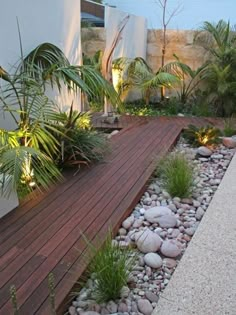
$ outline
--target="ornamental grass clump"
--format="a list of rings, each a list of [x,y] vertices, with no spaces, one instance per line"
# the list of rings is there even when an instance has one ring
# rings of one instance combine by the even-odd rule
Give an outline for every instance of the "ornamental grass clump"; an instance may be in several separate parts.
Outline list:
[[[178,153],[170,153],[165,160],[161,162],[160,167],[159,174],[160,172],[162,180],[165,188],[169,194],[173,197],[181,197],[179,198],[188,197],[191,193],[193,181],[193,168],[188,161],[182,154]]]
[[[95,285],[93,295],[98,303],[106,302],[120,298],[121,291],[122,287],[127,285],[128,278],[136,259],[134,251],[129,248],[124,248],[112,242],[112,234],[110,233],[104,245],[101,249],[97,250],[90,266],[89,271],[94,275],[95,281]],[[93,246],[93,252],[95,249]]]
[[[236,135],[236,119],[232,117],[232,118],[225,119],[224,123],[224,127],[223,132],[224,136],[228,137],[232,137],[232,136]]]

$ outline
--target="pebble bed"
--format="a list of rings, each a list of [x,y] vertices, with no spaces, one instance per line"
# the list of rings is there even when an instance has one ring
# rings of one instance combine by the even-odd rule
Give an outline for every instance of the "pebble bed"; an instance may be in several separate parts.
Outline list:
[[[69,308],[69,315],[97,315],[101,314],[132,315],[142,314],[147,315],[151,315],[158,302],[159,295],[165,288],[168,284],[172,275],[207,209],[215,192],[223,177],[233,155],[235,150],[226,148],[225,146],[221,145],[211,151],[207,147],[192,148],[181,139],[178,143],[175,150],[182,153],[191,161],[195,173],[192,197],[181,199],[177,197],[172,198],[163,188],[160,180],[156,179],[151,183],[130,216],[123,222],[117,236],[113,241],[115,245],[119,245],[125,247],[131,245],[137,249],[138,255],[137,263],[131,272],[127,286],[122,288],[121,299],[116,301],[111,301],[105,304],[97,304],[91,297],[94,284],[93,277],[89,279]]]

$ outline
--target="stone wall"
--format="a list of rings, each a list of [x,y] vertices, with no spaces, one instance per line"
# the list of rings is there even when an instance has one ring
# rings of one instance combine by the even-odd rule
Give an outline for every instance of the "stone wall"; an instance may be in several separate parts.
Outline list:
[[[167,38],[168,42],[166,50],[166,63],[174,60],[173,54],[175,54],[184,62],[194,69],[198,68],[204,61],[205,54],[203,49],[199,47],[193,45],[194,31],[178,30],[167,30]],[[87,55],[92,56],[96,51],[100,50],[104,50],[105,46],[105,28],[92,28],[90,29],[82,29],[82,42],[83,52]],[[148,30],[147,49],[147,62],[155,72],[160,66],[161,62],[161,46],[162,30]],[[138,35],[137,38],[138,41]]]

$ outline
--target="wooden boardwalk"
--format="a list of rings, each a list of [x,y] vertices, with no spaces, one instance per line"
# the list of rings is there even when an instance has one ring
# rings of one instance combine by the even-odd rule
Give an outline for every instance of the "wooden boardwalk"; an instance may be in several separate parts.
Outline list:
[[[134,119],[118,134],[112,138],[112,152],[103,162],[83,170],[75,176],[67,176],[65,182],[55,187],[48,193],[24,203],[14,211],[0,220],[0,315],[13,315],[9,291],[11,285],[15,285],[17,292],[17,298],[20,311],[20,315],[30,315],[35,314],[50,315],[50,308],[47,279],[49,272],[53,273],[55,280],[56,306],[59,314],[63,314],[63,307],[68,300],[68,296],[77,280],[84,271],[89,261],[83,258],[88,254],[88,248],[83,236],[91,240],[98,238],[101,240],[105,238],[107,232],[111,227],[115,233],[124,218],[132,211],[142,194],[155,166],[155,161],[167,152],[175,143],[182,129],[191,122],[197,125],[207,125],[209,121],[202,119],[168,118],[158,118],[154,119]]]

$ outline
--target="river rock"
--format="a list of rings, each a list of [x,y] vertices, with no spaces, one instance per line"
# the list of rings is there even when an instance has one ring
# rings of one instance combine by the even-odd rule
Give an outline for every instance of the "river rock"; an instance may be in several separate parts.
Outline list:
[[[154,252],[158,251],[161,245],[162,241],[162,240],[160,237],[160,236],[148,229],[146,230],[137,232],[136,234],[135,232],[135,238],[136,244],[138,248],[141,252],[146,253]]]
[[[210,157],[212,155],[212,151],[208,148],[204,146],[202,146],[198,148],[197,151],[198,154],[204,157]]]
[[[131,308],[132,312],[135,312],[133,313],[138,314],[138,308],[136,302],[132,301],[131,304]]]
[[[118,312],[123,313],[128,312],[128,307],[126,303],[122,302],[121,301],[118,305]]]
[[[174,204],[170,204],[169,203],[168,208],[172,210],[172,212],[176,213],[177,212],[177,208],[175,204],[173,203]]]
[[[113,301],[109,301],[106,306],[107,310],[112,314],[117,312],[117,304]]]
[[[160,250],[163,255],[169,257],[174,258],[180,255],[182,250],[182,248],[181,243],[175,240],[165,240],[162,244],[162,245]]]
[[[144,260],[146,264],[147,265],[152,268],[158,269],[159,268],[162,266],[162,259],[158,254],[154,253],[149,253],[144,256]]]
[[[125,228],[120,228],[119,230],[119,234],[123,236],[127,234],[127,232]]]
[[[223,159],[224,156],[221,154],[213,154],[211,157],[211,159],[215,159],[218,160]]]
[[[69,315],[76,315],[77,314],[76,309],[74,306],[70,306],[68,311]]]
[[[224,146],[228,147],[229,148],[235,148],[236,146],[236,136],[232,136],[234,137],[224,137],[222,141],[223,141]]]
[[[172,213],[172,212],[169,208],[162,206],[158,206],[149,209],[145,212],[144,216],[147,221],[151,223],[158,223],[158,218],[165,215],[171,215]]]
[[[134,222],[135,219],[133,215],[132,215],[129,217],[124,221],[123,222],[122,224],[123,228],[127,229],[126,230],[130,228]]]
[[[162,216],[157,218],[157,223],[161,226],[159,227],[166,228],[170,228],[175,227],[177,223],[177,219],[172,215],[164,215]]]
[[[145,294],[146,297],[151,303],[158,302],[158,296],[152,292],[150,291],[146,291]]]
[[[201,207],[198,207],[197,212],[196,210],[196,215],[195,216],[197,220],[201,220],[205,212]]]
[[[133,224],[134,229],[135,228],[140,228],[138,227],[142,226],[143,222],[143,216],[142,218],[136,219]]]
[[[80,312],[81,315],[100,315],[100,313],[93,311],[83,311],[85,312]]]
[[[176,267],[177,263],[176,260],[169,258],[164,258],[163,261],[163,265],[167,267],[168,268],[172,269]]]
[[[190,227],[186,229],[185,232],[187,235],[192,236],[193,236],[196,230],[194,227]]]
[[[120,297],[123,298],[127,298],[129,295],[130,291],[129,287],[125,286],[123,286],[120,293]]]
[[[139,311],[145,315],[151,315],[153,310],[153,308],[150,302],[146,299],[139,299],[137,302],[138,307]]]

